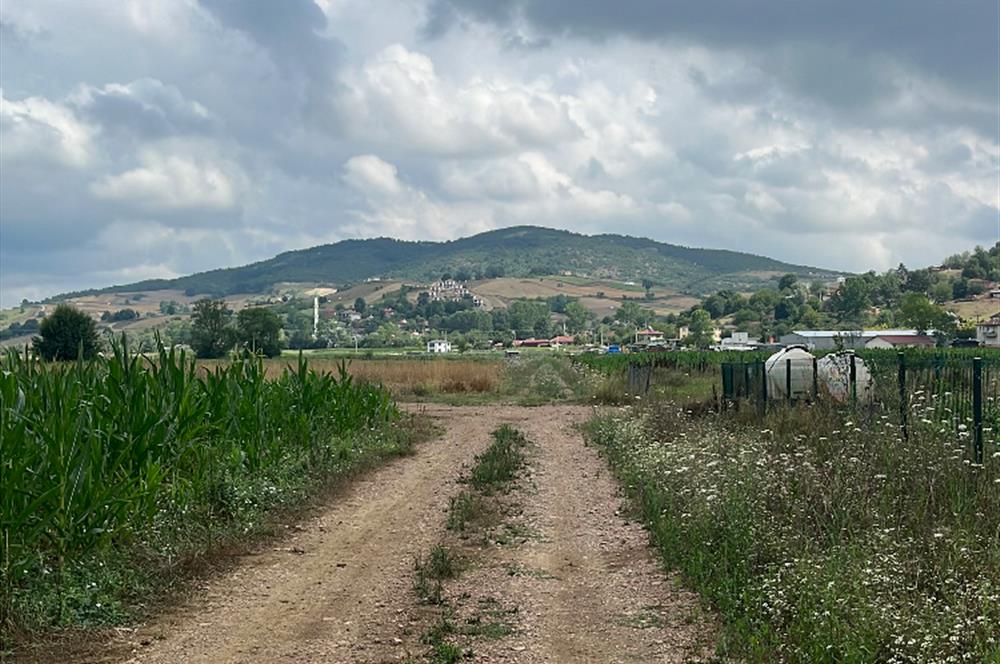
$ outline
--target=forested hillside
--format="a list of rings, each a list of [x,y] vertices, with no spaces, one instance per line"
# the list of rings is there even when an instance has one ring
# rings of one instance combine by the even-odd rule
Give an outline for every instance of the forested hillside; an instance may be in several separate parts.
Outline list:
[[[775,274],[791,273],[812,278],[832,276],[831,271],[784,263],[769,258],[732,251],[691,248],[620,235],[587,236],[566,231],[526,226],[496,230],[449,242],[413,242],[383,238],[345,241],[281,254],[271,259],[240,267],[215,270],[175,279],[151,280],[89,292],[179,289],[195,294],[221,296],[236,293],[260,293],[281,282],[306,282],[338,284],[374,277],[392,277],[427,281],[449,272],[459,278],[519,277],[567,273],[632,281],[653,280],[657,285],[683,293],[702,295],[721,288],[746,290],[763,285]]]

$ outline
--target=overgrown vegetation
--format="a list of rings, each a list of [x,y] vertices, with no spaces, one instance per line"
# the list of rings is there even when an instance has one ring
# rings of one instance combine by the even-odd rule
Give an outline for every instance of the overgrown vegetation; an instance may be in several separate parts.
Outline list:
[[[515,478],[525,463],[525,448],[527,443],[522,434],[508,425],[503,425],[493,434],[494,440],[484,453],[476,456],[475,462],[468,479],[469,484],[482,494],[488,495],[497,491],[503,491]]]
[[[760,662],[925,662],[1000,661],[1000,450],[991,447],[984,467],[972,467],[967,460],[968,430],[931,425],[933,403],[916,400],[919,425],[905,439],[891,417],[876,410],[864,413],[815,405],[775,409],[761,422],[752,410],[703,417],[669,400],[607,413],[591,420],[588,435],[604,452],[646,519],[666,566],[681,570],[687,582],[714,605],[727,623],[720,654]]]
[[[126,346],[116,344],[110,357],[61,365],[42,364],[11,353],[0,360],[0,525],[3,544],[0,572],[3,633],[54,626],[118,622],[192,557],[262,528],[270,509],[302,500],[321,483],[375,458],[408,452],[411,442],[405,427],[387,426],[401,417],[385,389],[355,382],[342,367],[338,375],[315,373],[303,360],[274,379],[266,377],[263,362],[247,358],[204,372],[182,354],[161,348],[154,360],[132,354]]]

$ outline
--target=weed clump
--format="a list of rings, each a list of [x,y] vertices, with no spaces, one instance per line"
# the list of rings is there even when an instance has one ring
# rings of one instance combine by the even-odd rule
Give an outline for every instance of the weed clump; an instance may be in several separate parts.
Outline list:
[[[479,492],[488,495],[496,491],[505,489],[506,485],[513,481],[526,462],[526,453],[527,441],[521,433],[508,425],[503,425],[493,433],[494,440],[484,453],[477,456],[468,481]]]
[[[477,492],[463,491],[450,499],[446,526],[449,530],[462,533],[472,529],[486,527],[496,523],[498,516],[496,507]]]

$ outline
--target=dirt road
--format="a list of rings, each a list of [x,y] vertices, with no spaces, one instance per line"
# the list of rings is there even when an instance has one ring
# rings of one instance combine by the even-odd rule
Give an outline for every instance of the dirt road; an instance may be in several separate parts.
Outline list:
[[[603,462],[572,427],[590,412],[579,406],[511,407],[425,407],[445,430],[439,439],[421,446],[415,456],[399,459],[359,479],[325,511],[291,529],[288,539],[248,557],[230,572],[210,581],[196,597],[91,656],[89,661],[127,661],[143,664],[264,662],[393,662],[419,658],[419,612],[412,589],[414,557],[427,552],[441,537],[449,497],[457,492],[456,480],[475,455],[488,445],[491,431],[504,422],[517,427],[538,445],[530,480],[535,488],[524,495],[522,521],[533,534],[467,573],[459,583],[470,585],[466,597],[485,596],[512,615],[512,631],[476,644],[474,661],[547,662],[685,661],[705,644],[695,597],[677,589],[657,567],[643,530],[622,516],[620,498]]]

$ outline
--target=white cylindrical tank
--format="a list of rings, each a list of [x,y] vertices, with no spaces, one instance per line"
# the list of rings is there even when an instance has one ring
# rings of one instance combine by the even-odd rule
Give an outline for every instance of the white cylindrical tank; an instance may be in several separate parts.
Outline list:
[[[775,353],[765,361],[768,395],[768,400],[788,399],[788,361],[791,361],[791,399],[808,399],[813,397],[813,355],[802,345],[792,345]]]
[[[842,351],[828,354],[818,360],[817,364],[818,378],[820,389],[828,394],[833,400],[844,403],[850,400],[851,395],[850,382],[850,372],[851,358],[854,357],[857,402],[864,404],[871,403],[873,398],[873,377],[868,367],[862,359],[855,356],[854,351]]]

